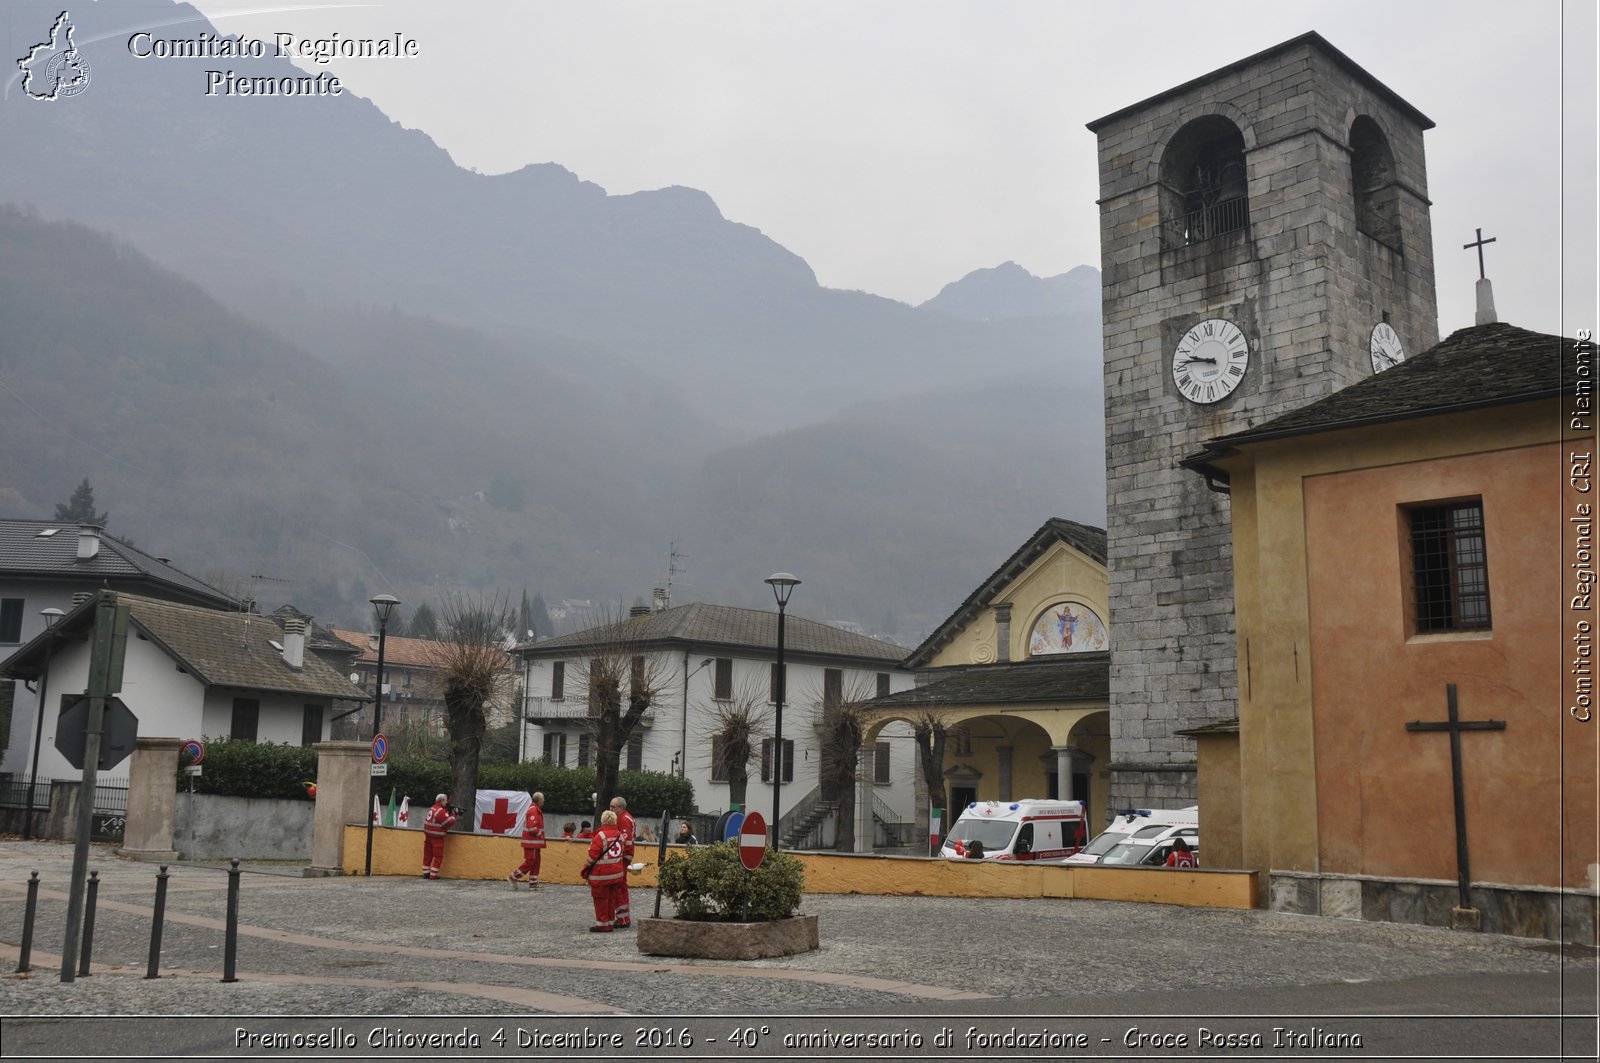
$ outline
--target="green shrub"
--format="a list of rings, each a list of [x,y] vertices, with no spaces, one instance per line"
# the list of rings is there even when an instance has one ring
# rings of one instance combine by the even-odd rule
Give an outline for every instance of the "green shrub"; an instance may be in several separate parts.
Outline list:
[[[316,779],[317,755],[313,748],[307,747],[222,739],[206,739],[202,774],[192,779],[194,792],[254,798],[308,799],[304,783]],[[188,791],[191,777],[184,773],[181,764],[176,770],[176,785],[181,790]]]
[[[740,861],[737,843],[730,842],[688,848],[670,857],[659,871],[660,889],[675,905],[679,919],[714,921],[766,921],[787,918],[799,907],[803,890],[804,868],[799,858],[769,850],[755,872],[747,872]]]

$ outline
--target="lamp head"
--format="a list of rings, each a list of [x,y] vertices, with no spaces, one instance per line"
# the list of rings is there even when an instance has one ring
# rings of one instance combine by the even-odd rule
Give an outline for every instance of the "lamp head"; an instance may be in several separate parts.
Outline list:
[[[400,603],[396,597],[388,594],[379,594],[369,600],[374,608],[377,621],[381,630],[385,628],[391,617],[393,611]]]
[[[40,614],[44,619],[47,630],[53,628],[55,625],[65,614],[61,609],[54,607],[50,607],[41,610]]]
[[[787,572],[778,572],[766,578],[765,582],[772,587],[777,602],[780,608],[786,606],[794,587],[801,583],[799,579]]]

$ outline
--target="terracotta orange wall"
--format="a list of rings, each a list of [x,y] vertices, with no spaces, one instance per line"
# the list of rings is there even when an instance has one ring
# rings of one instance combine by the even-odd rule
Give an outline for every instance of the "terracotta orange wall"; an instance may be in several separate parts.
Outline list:
[[[1466,732],[1461,738],[1472,876],[1475,881],[1555,886],[1584,884],[1593,847],[1564,845],[1560,812],[1591,830],[1597,819],[1595,762],[1562,764],[1561,508],[1560,449],[1549,444],[1309,477],[1304,482],[1307,580],[1312,661],[1317,809],[1321,871],[1454,880],[1456,871],[1449,736],[1441,732],[1407,732],[1407,721],[1446,719],[1446,682],[1456,683],[1462,720],[1505,719],[1505,732]],[[1407,628],[1408,546],[1402,506],[1464,497],[1482,497],[1493,624],[1489,632],[1412,635]]]

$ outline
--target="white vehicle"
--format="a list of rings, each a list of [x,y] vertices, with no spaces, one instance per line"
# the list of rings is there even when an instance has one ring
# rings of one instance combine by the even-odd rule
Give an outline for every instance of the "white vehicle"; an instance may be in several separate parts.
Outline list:
[[[1125,841],[1162,834],[1167,830],[1175,828],[1191,828],[1185,836],[1192,848],[1197,843],[1199,810],[1197,805],[1175,810],[1153,809],[1130,809],[1119,812],[1112,822],[1083,849],[1065,861],[1072,865],[1100,863],[1108,852]],[[1118,863],[1127,863],[1126,857],[1118,859]],[[1158,826],[1162,830],[1150,830]]]
[[[963,811],[942,843],[941,855],[948,859],[976,859],[1059,864],[1081,847],[1087,836],[1083,802],[1025,799],[1013,802],[987,801],[970,803]]]
[[[1185,842],[1194,859],[1193,867],[1199,865],[1200,845],[1197,826],[1166,826],[1155,824],[1142,827],[1106,851],[1101,857],[1097,866],[1126,866],[1161,867],[1165,865],[1178,840]]]

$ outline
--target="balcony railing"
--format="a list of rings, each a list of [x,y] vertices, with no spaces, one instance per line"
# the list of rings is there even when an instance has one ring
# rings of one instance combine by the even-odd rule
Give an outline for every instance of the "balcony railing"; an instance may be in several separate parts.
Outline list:
[[[1198,243],[1231,232],[1247,228],[1249,221],[1249,204],[1247,198],[1239,197],[1187,210],[1167,223],[1169,246],[1179,247]],[[1185,196],[1186,201],[1195,197]]]

